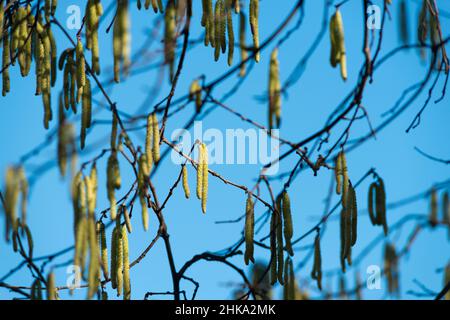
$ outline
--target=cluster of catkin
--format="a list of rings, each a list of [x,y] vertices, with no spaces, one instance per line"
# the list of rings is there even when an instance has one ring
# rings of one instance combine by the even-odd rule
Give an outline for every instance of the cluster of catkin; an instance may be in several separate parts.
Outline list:
[[[100,0],[88,0],[86,7],[86,48],[92,51],[92,58],[91,63],[92,71],[96,73],[97,75],[100,74],[99,51],[98,29],[100,17],[103,15],[103,7]]]
[[[371,223],[375,226],[377,225],[382,226],[386,236],[388,233],[388,227],[386,215],[386,195],[384,183],[383,179],[377,176],[377,180],[370,185],[368,195],[368,208],[369,216]]]
[[[111,282],[112,288],[117,290],[117,296],[120,296],[123,292],[123,300],[130,300],[131,298],[130,266],[129,259],[129,251],[127,230],[129,226],[121,225],[120,222],[120,217],[118,217],[116,221],[116,225],[113,230],[112,234],[111,243]],[[124,215],[128,213],[124,210],[123,210]]]
[[[341,77],[345,82],[347,78],[347,69],[346,52],[344,36],[344,29],[342,16],[340,10],[336,8],[336,11],[330,20],[329,29],[330,36],[331,48],[330,62],[333,68],[340,64]]]
[[[270,129],[280,126],[281,118],[281,85],[279,73],[278,49],[276,47],[272,52],[270,61],[269,74],[268,93],[269,103],[268,120]]]
[[[15,240],[15,236],[18,235],[19,227],[23,227],[25,231],[27,230],[26,223],[27,205],[29,189],[28,183],[23,166],[19,166],[15,167],[7,167],[6,173],[4,191],[4,207],[6,222],[5,220],[6,231],[5,236],[7,241],[9,241],[12,232],[14,242]],[[20,201],[20,219],[17,213],[19,205]]]
[[[273,285],[277,282],[284,286],[284,278],[283,274],[284,270],[284,250],[286,250],[290,256],[294,255],[291,243],[291,241],[293,234],[293,227],[292,220],[290,199],[287,192],[283,191],[277,198],[274,212],[272,212],[270,227],[270,241],[271,259],[270,266],[271,284]],[[283,235],[284,239],[285,244],[283,244]]]
[[[120,82],[120,74],[127,75],[129,70],[130,62],[131,38],[130,28],[129,5],[129,0],[118,0],[117,3],[116,16],[114,21],[113,32],[113,45],[114,67],[114,79],[116,83]]]
[[[350,181],[348,174],[347,162],[346,159],[345,154],[342,150],[336,157],[335,167],[336,189],[336,193],[341,196],[341,201],[342,207],[340,215],[340,225],[341,247],[340,257],[342,269],[344,273],[346,269],[346,261],[350,266],[352,262],[351,255],[351,249],[356,244],[357,236],[357,204],[355,191]]]
[[[420,44],[425,44],[429,36],[431,44],[435,46],[439,44],[441,40],[440,38],[438,20],[436,16],[436,9],[433,2],[430,2],[426,0],[423,0],[421,8],[419,12],[418,20],[417,25],[418,25],[417,30],[418,39]],[[425,59],[425,48],[422,47],[420,51],[422,59]],[[439,63],[440,59],[436,62]]]
[[[82,171],[77,173],[72,182],[72,195],[74,214],[75,238],[75,245],[74,264],[80,267],[82,272],[83,277],[85,277],[86,261],[89,256],[89,259],[87,279],[88,283],[88,299],[91,299],[95,294],[100,283],[100,277],[101,265],[99,241],[98,236],[101,232],[101,226],[96,223],[95,214],[97,199],[98,182],[97,179],[97,169],[95,163],[91,167],[90,174],[83,177]]]
[[[197,198],[201,200],[201,208],[203,213],[205,214],[206,210],[208,194],[208,178],[209,174],[208,163],[208,152],[207,147],[205,143],[199,143],[198,147],[198,151],[199,157],[198,155],[197,172],[197,185],[196,192]]]
[[[386,277],[387,285],[389,294],[395,294],[398,296],[400,292],[399,285],[399,275],[398,262],[399,260],[394,245],[387,243],[384,249],[384,270]]]

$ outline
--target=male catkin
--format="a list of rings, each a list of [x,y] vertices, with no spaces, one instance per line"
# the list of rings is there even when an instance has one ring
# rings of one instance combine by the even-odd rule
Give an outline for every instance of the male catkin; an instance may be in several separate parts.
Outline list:
[[[248,265],[250,261],[254,264],[254,206],[251,193],[249,193],[246,203],[245,222],[245,251],[244,260],[246,265]]]
[[[125,226],[122,226],[121,231],[123,247],[123,299],[126,300],[130,300],[131,298],[131,290],[130,273],[129,256],[129,252],[128,237],[127,233],[126,228]]]
[[[250,16],[250,22],[251,30],[253,38],[253,42],[255,53],[255,61],[258,62],[260,61],[259,42],[259,0],[250,0],[250,10],[249,8]]]
[[[182,166],[182,182],[184,193],[187,200],[190,196],[190,191],[188,179],[188,173],[187,169],[186,164]]]

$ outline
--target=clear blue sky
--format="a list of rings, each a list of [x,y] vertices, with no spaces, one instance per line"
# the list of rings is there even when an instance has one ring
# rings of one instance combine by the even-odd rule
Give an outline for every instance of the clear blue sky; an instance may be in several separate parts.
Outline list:
[[[414,150],[416,146],[435,156],[448,159],[450,155],[448,140],[450,112],[448,95],[440,104],[431,103],[424,113],[419,127],[407,134],[406,129],[427,97],[424,93],[386,129],[347,156],[350,178],[355,182],[372,167],[384,178],[389,202],[400,200],[428,189],[435,183],[449,179],[449,166],[426,159]],[[289,91],[283,102],[281,136],[296,142],[319,129],[339,102],[355,85],[362,61],[362,2],[350,0],[342,8],[345,26],[349,78],[345,84],[340,78],[338,69],[332,69],[329,64],[329,39],[327,33],[309,62],[303,77]],[[182,189],[178,188],[164,211],[177,269],[198,252],[222,250],[240,239],[243,224],[217,225],[214,221],[238,218],[244,212],[245,194],[211,177],[207,215],[201,213],[199,201],[193,197],[185,199]],[[11,72],[11,93],[0,101],[0,146],[0,171],[4,172],[7,166],[18,162],[21,156],[45,139],[47,133],[42,124],[43,111],[41,98],[34,96],[34,75],[22,79],[16,66]],[[57,168],[53,167],[33,183],[29,203],[29,224],[34,235],[35,257],[55,252],[73,244],[73,214],[69,195],[70,181],[60,179]],[[414,84],[425,76],[428,67],[420,61],[418,53],[411,50],[397,55],[375,72],[374,82],[365,89],[363,104],[369,113],[372,124],[376,126],[383,121],[382,113],[392,107],[405,88]],[[402,298],[414,298],[406,291],[419,289],[414,282],[415,278],[434,291],[440,291],[443,281],[442,267],[448,262],[450,249],[446,228],[423,231],[414,243],[412,252],[400,262]],[[289,190],[291,198],[294,223],[294,238],[312,228],[322,214],[332,172],[323,168],[315,178],[309,169],[301,173]],[[147,291],[157,292],[173,290],[163,242],[159,241],[146,258],[131,270],[132,299],[142,299]],[[146,98],[160,75],[153,70],[148,70],[108,89],[108,93],[121,111],[134,114],[142,107],[141,111],[151,112],[153,104],[169,92],[166,78],[162,91],[149,102]],[[318,32],[322,21],[323,1],[306,1],[304,23],[279,50],[281,78],[283,82],[307,50]],[[255,99],[266,91],[268,64],[273,46],[262,52],[261,62],[255,67],[236,95],[227,101],[227,105],[265,125],[267,105]],[[238,273],[219,263],[200,261],[185,274],[201,283],[197,298],[210,299],[231,298],[232,284],[241,283]],[[212,49],[199,45],[188,52],[176,96],[187,94],[191,79],[204,74],[208,80],[214,79],[228,69],[225,55],[215,64]],[[286,16],[294,1],[263,0],[260,6],[260,38],[265,40]],[[324,271],[339,267],[339,236],[337,220],[331,219],[322,241]],[[133,218],[134,232],[129,236],[130,260],[134,260],[150,242],[157,230],[157,220],[151,215],[149,232],[143,233],[138,207]],[[154,14],[151,10],[138,12],[132,0],[132,53],[136,52],[154,26]],[[260,169],[258,165],[214,165],[210,168],[232,181],[252,187]],[[203,127],[221,130],[250,127],[235,116],[218,108],[204,120]],[[113,15],[110,11],[100,29],[102,79],[109,79],[112,60],[112,34],[103,34]],[[167,160],[154,179],[160,199],[164,197],[177,176],[179,168]],[[101,147],[90,153],[82,153],[80,162],[93,158],[108,144],[109,125],[94,126],[87,139],[88,148],[101,140]],[[372,226],[362,210],[359,226],[359,239],[353,251],[354,257],[382,230]],[[397,7],[394,0],[391,20],[387,21],[382,50],[383,55],[400,44],[397,31]],[[407,214],[427,214],[429,202],[424,199],[388,212],[388,220],[391,225]],[[0,277],[21,262],[20,255],[12,253],[11,246],[2,239],[0,243]],[[56,144],[53,140],[41,153],[27,162],[25,167],[29,176],[37,167],[56,158]],[[382,246],[378,245],[359,267],[363,279],[368,265],[382,265]],[[182,127],[192,114],[193,105],[169,120],[166,132]],[[389,237],[401,248],[414,227],[414,223],[410,223]],[[28,287],[32,280],[26,267],[5,282]],[[195,1],[192,38],[197,39],[203,34],[200,25],[200,1]],[[417,1],[410,1],[410,39],[416,39],[416,18],[419,8]],[[369,180],[357,190],[358,206],[365,210]],[[368,133],[367,121],[359,121],[352,129],[350,139]],[[234,75],[213,93],[217,97],[231,89],[238,79]],[[95,103],[95,120],[110,120],[110,111]],[[59,1],[57,18],[64,23],[68,16],[64,11],[73,1]],[[70,45],[62,33],[54,26],[59,53]],[[99,190],[98,209],[108,208],[105,187],[101,185]],[[132,171],[121,161],[124,186],[132,183]],[[308,280],[312,265],[308,264],[296,273],[299,280]],[[66,285],[65,267],[56,269],[57,285]],[[58,73],[58,82],[53,92],[53,108],[56,114],[57,91],[62,87],[62,73]],[[280,171],[290,170],[298,158],[291,157],[281,163]],[[383,298],[384,290],[363,291],[365,298]],[[268,262],[269,252],[256,247],[256,258]],[[105,181],[105,157],[97,163],[101,181]],[[71,252],[51,262],[50,267],[72,259]],[[442,19],[443,33],[448,36],[450,25],[448,16]],[[0,299],[7,299],[17,296],[0,288]],[[432,102],[439,97],[443,82],[443,76],[438,83]],[[336,291],[338,277],[323,280]],[[191,296],[193,286],[188,282],[182,282],[182,288]],[[296,264],[304,259],[306,252],[300,251],[293,257]],[[133,135],[134,141],[143,146],[143,132]],[[245,269],[242,255],[230,260]],[[159,40],[152,42],[151,52],[163,48]],[[438,1],[441,9],[450,11],[450,3]],[[353,268],[347,275],[348,284],[354,284]],[[195,184],[195,174],[191,167],[190,174],[191,189]],[[80,290],[71,298],[85,298],[85,291]],[[265,212],[259,203],[256,208],[257,218]],[[312,244],[311,236],[300,242],[300,246]],[[104,105],[104,98],[97,92],[94,98]],[[274,181],[274,191],[279,191],[283,184]],[[269,194],[262,187],[262,198],[269,200]],[[343,131],[341,125],[331,138],[335,138]],[[311,297],[319,297],[312,283]],[[75,40],[76,30],[67,30]],[[108,284],[107,289],[111,299],[114,294]],[[256,239],[268,233],[266,227]],[[102,1],[106,9],[112,1]],[[55,120],[51,124],[51,130],[58,124]],[[127,192],[123,186],[118,195]],[[60,297],[70,298],[65,291]],[[235,63],[240,59],[236,51]],[[281,295],[277,287],[276,298]],[[339,200],[333,195],[333,203]]]

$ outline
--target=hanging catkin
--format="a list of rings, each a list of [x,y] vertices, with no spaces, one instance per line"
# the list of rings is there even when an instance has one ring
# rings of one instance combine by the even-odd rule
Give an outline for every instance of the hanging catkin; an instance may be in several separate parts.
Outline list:
[[[87,48],[92,51],[92,58],[91,63],[92,69],[97,75],[100,74],[99,54],[98,31],[99,22],[100,18],[103,13],[103,8],[100,0],[89,0],[86,7],[87,17],[87,29],[86,27]]]
[[[91,89],[91,87],[90,82],[88,78],[85,79],[85,84],[83,88],[82,97],[82,109],[81,126],[81,130],[80,139],[81,149],[84,149],[85,145],[86,133],[87,129],[91,127],[92,112]]]
[[[152,152],[153,146],[153,117],[151,113],[147,118],[146,134],[145,147],[145,153],[147,162],[147,166],[149,169],[149,171],[151,171],[153,164],[153,150]]]
[[[246,203],[245,224],[245,250],[244,261],[247,266],[250,261],[255,264],[254,257],[254,206],[251,193],[249,193]]]
[[[116,245],[116,255],[115,264],[116,270],[115,272],[117,288],[117,296],[120,296],[122,294],[123,286],[123,253],[124,253],[122,228],[120,225],[119,218],[117,221],[116,228],[117,228],[115,240],[116,242],[115,247]]]
[[[102,269],[104,276],[105,280],[109,278],[108,257],[108,252],[107,248],[106,235],[105,227],[104,223],[101,221],[99,222],[98,223],[99,235],[100,253],[101,257]]]
[[[438,221],[438,199],[437,190],[434,188],[433,188],[430,193],[430,206],[429,221],[432,227],[434,227],[437,225]]]
[[[356,194],[354,189],[352,185],[350,184],[349,186],[349,190],[347,203],[348,203],[347,207],[350,212],[351,224],[351,246],[353,246],[356,244],[357,236],[357,216],[358,214],[357,209],[357,205]]]
[[[76,75],[77,91],[77,102],[80,102],[81,98],[82,98],[83,94],[84,87],[86,83],[86,79],[85,60],[83,49],[83,45],[80,39],[79,38],[77,43],[76,50],[76,63],[77,71]]]
[[[215,46],[214,57],[215,61],[218,61],[221,51],[224,52],[226,49],[226,44],[224,44],[226,40],[225,37],[225,23],[224,4],[224,0],[217,0],[215,5],[214,16],[214,48]]]
[[[182,183],[184,192],[186,199],[190,198],[190,191],[188,179],[188,173],[187,169],[186,164],[182,166]]]
[[[88,294],[87,298],[90,299],[94,296],[97,291],[98,287],[100,283],[100,261],[99,248],[97,239],[96,224],[94,217],[89,217],[88,220],[89,247],[90,255],[88,274]]]
[[[202,185],[201,196],[201,203],[202,211],[205,215],[206,211],[206,208],[208,196],[208,176],[209,178],[208,169],[208,153],[206,145],[203,142],[201,145],[201,150],[202,156],[200,157],[201,161],[199,164],[199,168],[198,169],[202,171],[201,178],[202,176],[202,180],[201,187]]]
[[[116,189],[120,189],[121,185],[121,180],[119,163],[117,158],[117,154],[114,150],[110,156],[108,160],[107,167],[107,192],[108,198],[110,202],[110,215],[112,220],[116,220],[117,210],[115,192]]]
[[[128,237],[127,233],[126,228],[125,226],[122,226],[121,231],[123,247],[123,299],[126,300],[130,300],[131,298],[131,288],[130,275],[129,268],[130,270],[129,261],[129,252]]]
[[[213,41],[211,41],[211,32],[214,33],[213,29],[215,25],[211,24],[212,16],[212,0],[202,0],[202,12],[201,25],[204,27],[205,31],[205,35],[204,42],[205,46],[208,46],[209,44],[214,45]]]
[[[42,285],[40,280],[39,279],[35,279],[31,287],[31,300],[41,300],[43,299],[42,292]],[[1,0],[0,3],[1,5]]]
[[[331,59],[330,57],[331,64],[334,68],[339,62],[341,71],[341,77],[345,82],[347,78],[347,68],[346,53],[344,35],[343,19],[340,10],[337,8],[335,13],[330,20],[330,31],[331,53]]]
[[[376,216],[377,224],[381,226],[382,224],[385,235],[389,234],[388,233],[388,228],[386,214],[386,195],[385,191],[384,182],[380,177],[377,182],[376,194],[375,199],[376,197]]]
[[[8,36],[5,36],[3,40],[2,62],[2,96],[6,96],[6,95],[10,90],[10,84],[9,67],[11,63],[10,56],[10,41]],[[1,25],[3,26],[3,22]]]
[[[277,214],[275,210],[271,215],[270,230],[270,250],[271,254],[270,267],[270,279],[271,285],[273,285],[278,281],[277,270],[277,218]]]
[[[401,0],[399,4],[399,18],[398,16],[399,22],[399,33],[402,44],[405,45],[409,44],[408,15],[408,9],[407,4],[405,0]]]
[[[153,158],[154,163],[158,163],[160,159],[160,135],[158,121],[156,114],[157,113],[152,113],[152,126],[153,134],[152,132],[153,138],[152,148]]]
[[[250,14],[249,19],[250,17],[250,22],[251,30],[253,38],[253,42],[255,53],[255,61],[258,62],[260,61],[259,42],[259,0],[250,0],[250,8],[249,10]]]
[[[281,120],[281,85],[279,75],[279,69],[278,50],[276,47],[272,52],[270,61],[269,78],[268,90],[269,96],[269,128],[279,127]],[[275,119],[275,125],[274,122],[274,117]]]
[[[202,98],[202,89],[198,78],[191,83],[189,91],[189,99],[193,101],[195,101],[196,112],[199,113],[201,109],[203,103]]]
[[[111,263],[110,262],[111,269],[111,273],[110,271],[111,277],[111,285],[113,289],[117,289],[117,275],[116,277],[117,269],[117,238],[118,228],[115,226],[112,232],[111,241],[111,255],[110,259]]]
[[[225,0],[226,2],[226,21],[228,40],[228,59],[227,61],[229,66],[231,66],[233,62],[234,50],[234,37],[233,22],[232,17],[233,1],[235,0]]]
[[[322,270],[321,263],[322,265],[321,258],[320,237],[320,233],[317,233],[314,243],[314,258],[313,269],[311,275],[312,279],[316,280],[319,290],[322,290]]]
[[[239,41],[240,49],[241,65],[239,75],[240,77],[244,77],[246,74],[246,65],[247,64],[243,63],[246,59],[247,61],[248,54],[246,48],[246,18],[245,13],[241,11],[239,15]]]
[[[164,58],[165,64],[169,66],[169,79],[171,83],[174,77],[175,67],[175,58],[176,36],[176,5],[174,0],[168,0],[168,1],[165,13],[164,21],[165,25],[164,38]]]
[[[26,228],[27,224],[27,207],[29,188],[29,184],[23,166],[20,166],[17,170],[18,180],[21,199],[20,205],[21,221],[21,226]]]
[[[122,213],[124,217],[126,227],[128,231],[128,233],[131,233],[132,231],[132,226],[130,218],[130,215],[128,211],[126,206],[124,205],[121,206],[122,210]]]
[[[285,262],[284,277],[283,298],[285,300],[296,300],[295,293],[296,286],[295,277],[292,260],[290,257],[287,257]]]
[[[293,236],[293,224],[292,219],[291,208],[290,199],[288,194],[286,190],[282,194],[282,209],[284,224],[284,237],[286,245],[286,249],[290,256],[293,256],[294,254],[292,247],[291,240]]]
[[[196,192],[197,198],[201,200],[202,199],[203,181],[203,175],[202,164],[204,161],[202,157],[203,157],[202,144],[199,144],[198,147],[198,153],[197,172],[197,177]]]
[[[391,243],[387,243],[384,249],[384,271],[386,276],[388,291],[389,294],[394,294],[399,295],[399,289],[398,280],[399,276],[398,265],[398,258],[395,247]]]
[[[129,9],[128,11],[129,1],[127,0],[117,0],[117,6],[116,17],[114,21],[113,32],[113,42],[114,64],[114,79],[116,83],[120,82],[120,73],[127,75],[130,62],[130,47],[131,41],[130,26]]]
[[[277,259],[278,257],[277,266],[277,273],[278,281],[280,285],[284,285],[284,279],[283,275],[284,267],[284,255],[283,234],[283,230],[282,215],[280,211],[279,211],[277,213],[276,229],[277,243]],[[280,208],[281,207],[278,207],[278,211]]]
[[[138,189],[142,212],[142,220],[144,231],[148,231],[149,217],[147,206],[146,195],[147,184],[147,180],[149,177],[149,172],[147,164],[146,155],[142,154],[139,159],[138,167]]]
[[[55,286],[55,276],[53,272],[52,272],[48,275],[47,280],[46,290],[47,294],[47,300],[57,300],[57,292]]]

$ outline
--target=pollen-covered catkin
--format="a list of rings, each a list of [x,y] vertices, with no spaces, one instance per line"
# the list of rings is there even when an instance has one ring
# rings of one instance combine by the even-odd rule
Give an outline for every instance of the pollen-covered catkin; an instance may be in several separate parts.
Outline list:
[[[129,251],[128,236],[127,234],[126,227],[122,226],[121,230],[123,249],[123,299],[126,300],[130,300],[131,298],[131,283],[130,278]]]
[[[202,144],[199,144],[198,147],[198,153],[197,172],[197,179],[196,192],[197,198],[201,200],[202,196],[203,184],[203,176],[202,163],[205,161],[202,159],[203,155],[202,148]]]
[[[112,232],[111,241],[111,255],[110,259],[111,263],[110,262],[111,273],[110,271],[111,277],[111,285],[113,289],[117,289],[117,275],[116,277],[117,269],[117,239],[118,228],[115,226]]]
[[[217,0],[215,5],[214,16],[214,48],[215,46],[214,57],[215,61],[218,61],[220,56],[221,50],[222,48],[223,50],[223,40],[221,39],[225,39],[225,29],[222,28],[223,24],[223,20],[225,19],[224,12],[224,5],[223,0]]]
[[[86,133],[87,129],[90,128],[92,119],[92,108],[91,91],[91,87],[90,82],[88,78],[85,79],[85,84],[83,88],[82,97],[82,107],[81,126],[81,130],[80,139],[81,149],[84,149],[85,145]]]
[[[271,254],[270,267],[270,279],[271,285],[273,285],[278,281],[277,270],[277,218],[277,214],[275,210],[271,215],[270,230],[270,250]]]
[[[146,155],[142,154],[139,159],[138,168],[139,166],[138,175],[138,189],[140,201],[142,209],[142,219],[144,230],[147,231],[148,229],[149,218],[148,213],[146,200],[146,196],[147,180],[149,176],[149,172],[147,164]]]
[[[149,171],[151,171],[153,164],[153,150],[152,152],[153,146],[153,138],[154,140],[153,131],[153,117],[151,113],[147,118],[146,132],[145,149],[145,153],[147,162],[147,166],[149,169]]]
[[[186,199],[190,198],[190,191],[188,179],[188,173],[187,169],[186,164],[182,166],[182,183],[184,192]]]
[[[98,287],[100,283],[100,261],[99,248],[97,239],[96,224],[94,217],[88,217],[88,232],[90,256],[88,275],[88,294],[87,298],[90,299],[94,296],[97,291]]]
[[[251,30],[253,38],[253,42],[255,53],[255,61],[258,62],[260,61],[259,42],[259,0],[250,0],[250,10],[249,8],[250,16],[250,22]]]
[[[252,263],[256,262],[254,260],[254,206],[251,193],[249,193],[246,203],[245,224],[245,250],[244,261],[247,266],[251,260]]]
[[[277,214],[277,222],[276,220],[277,226],[276,225],[277,235],[277,259],[278,257],[277,266],[277,271],[278,281],[280,285],[284,285],[283,273],[284,269],[284,255],[283,234],[283,230],[282,215],[280,211],[278,211]]]
[[[208,196],[208,180],[209,176],[208,165],[208,151],[206,145],[207,144],[202,143],[202,152],[203,154],[202,159],[203,161],[200,168],[203,172],[202,173],[202,191],[201,202],[202,212],[206,214],[206,208]]]
[[[114,66],[114,79],[116,83],[120,82],[120,73],[127,75],[130,62],[130,53],[131,37],[130,30],[129,5],[129,0],[117,0],[117,8],[116,19],[114,20],[113,31],[113,44]]]
[[[284,237],[286,244],[286,249],[290,256],[293,256],[294,254],[292,247],[291,240],[293,236],[293,226],[291,210],[291,205],[289,196],[286,190],[282,194],[282,209],[284,224]]]
[[[158,121],[156,114],[157,113],[152,113],[152,120],[153,140],[152,146],[153,158],[154,163],[158,163],[160,159],[160,135]]]
[[[353,247],[356,243],[357,237],[357,215],[358,217],[357,206],[356,193],[352,185],[350,184],[349,188],[348,203],[348,210],[350,211],[351,225],[351,244]]]
[[[47,278],[46,293],[47,291],[47,300],[57,300],[57,293],[55,285],[55,276],[53,272],[50,272]]]
[[[6,96],[6,95],[10,90],[10,84],[9,67],[11,63],[10,54],[10,41],[8,36],[5,36],[3,40],[2,62],[2,96]]]

